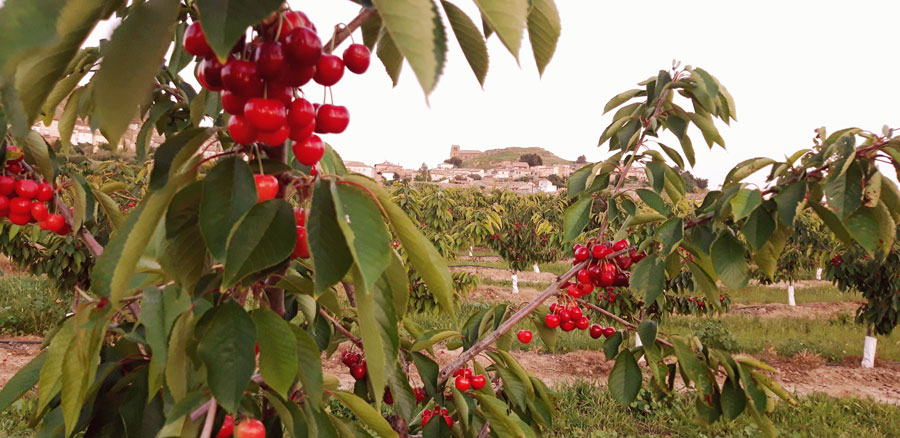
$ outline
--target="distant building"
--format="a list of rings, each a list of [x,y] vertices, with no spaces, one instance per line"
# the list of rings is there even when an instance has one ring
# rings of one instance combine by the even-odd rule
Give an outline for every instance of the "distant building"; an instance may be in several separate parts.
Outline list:
[[[450,163],[442,162],[443,163],[439,163],[436,167],[436,169],[446,170],[454,168],[454,165]]]
[[[482,154],[482,151],[472,150],[461,150],[459,145],[451,145],[450,158],[459,158],[463,160],[474,158]]]
[[[557,187],[547,179],[540,179],[538,182],[538,190],[545,193],[554,193],[557,191]]]
[[[345,161],[345,167],[351,172],[361,174],[370,178],[375,179],[375,168],[364,163],[356,161]]]

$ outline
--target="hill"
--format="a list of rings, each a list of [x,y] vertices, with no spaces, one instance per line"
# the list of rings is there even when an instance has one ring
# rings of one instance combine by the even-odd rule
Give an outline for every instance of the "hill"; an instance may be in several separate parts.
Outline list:
[[[557,164],[573,164],[574,162],[560,158],[551,152],[539,147],[508,147],[500,149],[493,149],[485,151],[476,157],[470,159],[464,160],[462,167],[488,169],[495,167],[496,164],[502,161],[517,161],[521,155],[529,153],[535,153],[541,157],[544,165]]]

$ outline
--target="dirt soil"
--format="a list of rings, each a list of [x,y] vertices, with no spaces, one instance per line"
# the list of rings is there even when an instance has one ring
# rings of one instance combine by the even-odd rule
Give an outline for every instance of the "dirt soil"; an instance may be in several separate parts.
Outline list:
[[[466,272],[477,275],[484,278],[489,278],[496,281],[511,281],[512,270],[486,267],[466,266],[456,266],[449,269],[453,272]],[[536,273],[532,271],[520,271],[518,274],[518,282],[551,283],[557,280],[557,275],[549,272]]]
[[[525,288],[519,287],[519,294],[514,294],[510,286],[497,286],[481,285],[474,290],[469,292],[466,298],[467,301],[480,302],[499,302],[524,303],[529,302],[542,292],[536,289],[530,288]]]
[[[19,369],[23,367],[35,357],[40,351],[40,344],[36,344],[0,343],[0,388],[4,387],[8,381],[12,378]],[[18,336],[12,337],[2,336],[3,341],[9,340],[20,341],[24,340],[31,341],[40,341],[41,337],[31,336]]]
[[[832,318],[841,313],[853,315],[863,302],[809,302],[791,306],[781,303],[772,303],[756,305],[735,305],[729,313],[730,314],[757,316],[761,318],[796,318],[827,319]]]

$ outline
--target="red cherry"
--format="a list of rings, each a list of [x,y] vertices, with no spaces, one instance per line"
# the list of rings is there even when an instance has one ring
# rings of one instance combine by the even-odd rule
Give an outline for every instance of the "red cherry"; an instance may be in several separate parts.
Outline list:
[[[282,14],[282,19],[280,22],[281,29],[280,30],[279,41],[284,43],[287,35],[291,30],[303,26],[308,27],[315,31],[317,30],[314,25],[304,13],[300,11],[287,11]],[[274,39],[275,35],[278,30],[279,21],[275,20],[266,30],[269,37]]]
[[[583,315],[583,311],[578,307],[574,306],[570,308],[569,307],[568,311],[572,320],[576,321],[580,319]]]
[[[577,299],[581,297],[581,290],[577,285],[573,284],[569,284],[569,285],[566,290],[567,294],[568,295],[573,298]]]
[[[297,98],[290,103],[287,119],[292,128],[297,127],[305,127],[316,119],[316,114],[311,103],[307,100],[303,98]]]
[[[40,221],[45,221],[49,214],[47,207],[44,203],[40,202],[36,202],[31,204],[30,214],[35,220]]]
[[[286,125],[282,125],[274,131],[259,131],[257,134],[257,141],[268,146],[280,146],[286,141],[290,134],[290,128]]]
[[[422,416],[422,421],[421,421],[423,428],[425,427],[430,420],[432,416],[432,412],[430,409],[428,410],[423,411]]]
[[[234,115],[243,115],[244,107],[247,102],[247,98],[228,90],[222,90],[221,95],[222,107],[227,112]]]
[[[200,23],[199,21],[195,21],[188,26],[184,33],[183,44],[184,49],[190,54],[199,57],[206,57],[214,54],[206,39]]]
[[[593,265],[588,268],[588,270],[590,277],[593,281],[595,283],[599,283],[601,274],[602,274],[602,271],[599,265]]]
[[[255,97],[261,95],[263,90],[263,82],[259,75],[255,64],[249,61],[236,59],[230,59],[222,69],[221,74],[222,81],[224,88],[246,97]]]
[[[275,99],[255,98],[250,98],[244,106],[244,117],[258,129],[261,131],[273,131],[280,128],[285,124],[287,113],[284,104],[280,101]]]
[[[267,98],[277,100],[283,103],[287,110],[293,99],[293,93],[292,88],[279,82],[267,82],[265,86],[265,94]]]
[[[563,323],[567,322],[571,320],[571,315],[568,310],[564,309],[558,312],[558,315],[561,323]]]
[[[574,257],[576,262],[580,262],[586,260],[590,255],[590,251],[586,248],[582,246],[578,246],[573,250]]]
[[[520,342],[524,344],[526,344],[530,343],[533,337],[532,331],[528,330],[521,330],[517,332],[517,337]]]
[[[0,211],[4,211],[9,209],[9,200],[8,196],[0,195]]]
[[[558,327],[560,324],[560,319],[558,315],[550,314],[549,314],[545,316],[545,325],[549,328],[553,329]]]
[[[619,267],[619,268],[623,270],[627,270],[631,267],[632,263],[632,259],[630,256],[626,255],[622,254],[624,255],[617,256],[616,259],[616,263]]]
[[[346,351],[341,354],[343,364],[349,367],[355,365],[359,363],[361,359],[359,355],[353,352]]]
[[[384,394],[383,395],[383,399],[386,404],[391,405],[394,403],[394,400],[391,393],[390,388],[385,388]]]
[[[344,69],[344,64],[340,57],[330,54],[323,54],[319,59],[316,66],[316,72],[314,76],[314,81],[324,86],[331,86],[337,83],[342,78]]]
[[[609,253],[609,249],[604,245],[596,244],[591,247],[590,251],[593,258],[598,259],[605,257]]]
[[[297,226],[305,226],[306,222],[306,215],[304,209],[300,208],[295,208],[294,211],[294,215],[295,221]]]
[[[347,68],[347,69],[356,74],[362,74],[367,70],[370,64],[371,55],[369,49],[365,45],[359,44],[351,44],[343,53],[343,61]]]
[[[199,69],[202,73],[206,83],[206,86],[212,91],[218,91],[223,88],[222,75],[221,77],[223,66],[216,57],[208,57],[199,63]]]
[[[282,71],[278,81],[288,86],[297,87],[303,86],[311,80],[315,73],[315,65],[309,66],[299,66],[292,63],[288,62]]]
[[[589,333],[592,339],[597,339],[604,335],[603,334],[604,330],[600,325],[596,324],[592,324],[589,329]]]
[[[65,228],[67,224],[64,219],[62,215],[56,214],[49,214],[45,221],[47,230],[53,232],[58,233]]]
[[[460,377],[455,379],[455,388],[461,391],[466,391],[470,388],[471,384],[468,378],[464,377]]]
[[[462,376],[468,378],[470,378],[473,374],[473,370],[467,367],[462,369]]]
[[[53,189],[51,185],[47,183],[42,183],[37,185],[38,186],[35,198],[36,199],[41,202],[47,202],[51,200],[53,196]]]
[[[617,287],[627,287],[629,284],[629,273],[619,272],[615,274],[615,279],[613,285]]]
[[[314,165],[321,159],[324,154],[324,144],[317,135],[311,135],[306,140],[301,143],[294,143],[292,149],[297,160],[302,164],[308,166]]]
[[[37,193],[38,189],[38,185],[35,181],[29,180],[18,180],[15,185],[15,191],[20,197],[28,199],[34,199]]]
[[[282,69],[284,68],[286,63],[284,51],[281,43],[274,41],[263,41],[256,49],[254,56],[254,62],[256,63],[258,72],[261,77],[265,79],[277,79],[281,74]]]
[[[13,224],[22,226],[27,225],[31,221],[32,217],[28,214],[19,214],[10,212],[8,216],[9,219]]]
[[[222,426],[216,436],[216,438],[228,438],[232,436],[234,429],[234,422],[233,418],[230,414],[225,416]]]
[[[575,322],[570,320],[563,323],[561,325],[562,330],[566,332],[569,332],[575,329],[576,325],[576,323]]]
[[[581,285],[582,295],[583,296],[587,295],[593,292],[594,288],[593,284],[589,283],[586,283]]]
[[[612,286],[615,281],[615,279],[616,275],[614,273],[610,272],[603,272],[601,275],[600,285],[605,287],[608,286]]]
[[[239,144],[246,145],[253,143],[257,137],[257,129],[242,116],[238,115],[233,115],[229,121],[228,128],[229,133],[234,141]]]
[[[581,316],[576,322],[576,327],[580,330],[585,330],[589,328],[590,322],[588,318],[584,316]]]
[[[318,110],[316,114],[316,124],[318,129],[324,133],[342,133],[347,127],[349,123],[349,113],[346,107],[328,104],[323,104]]]
[[[452,428],[453,424],[453,418],[448,415],[444,415],[443,418],[449,428]]]
[[[632,260],[632,263],[637,263],[641,261],[645,256],[646,258],[646,252],[642,250],[639,254],[634,248],[630,252],[630,256]]]
[[[417,403],[421,403],[425,398],[425,392],[423,388],[421,387],[417,387],[413,389],[414,394]]]
[[[305,227],[301,226],[297,226],[297,239],[295,244],[295,248],[293,252],[293,258],[309,258],[310,256],[308,245],[307,235],[307,231]]]
[[[607,272],[616,273],[617,269],[615,265],[611,263],[605,263],[601,265],[601,271],[603,272]]]
[[[235,438],[265,438],[265,427],[261,421],[254,419],[246,419],[237,425],[235,429]]]
[[[315,66],[322,55],[322,43],[315,31],[307,27],[302,26],[293,29],[287,34],[284,40],[284,48],[287,56],[293,63],[303,67]]]
[[[350,367],[350,372],[353,377],[357,380],[359,380],[365,377],[367,370],[366,362],[364,361],[357,365]]]
[[[20,174],[23,170],[22,165],[17,162],[12,164],[7,164],[6,169],[8,173],[15,174]]]
[[[555,313],[556,309],[558,305],[557,303],[552,303],[549,308],[552,313]]]
[[[624,239],[617,241],[613,246],[613,251],[620,251],[628,247],[628,241],[625,239]]]
[[[609,292],[608,295],[609,302],[611,303],[615,302],[616,297],[615,293]]]
[[[607,327],[603,329],[603,336],[607,338],[611,337],[617,331],[612,327]]]
[[[315,120],[303,127],[291,126],[290,137],[294,142],[302,142],[308,139],[312,135],[315,130],[316,126]]]
[[[9,209],[11,214],[30,215],[31,207],[32,202],[28,199],[20,197],[15,197],[9,200]]]
[[[12,177],[6,176],[0,176],[0,195],[6,196],[11,195],[14,191],[16,181]]]
[[[479,389],[483,388],[486,382],[486,380],[485,376],[481,375],[477,375],[475,376],[474,376],[470,379],[472,387],[475,389]]]
[[[591,281],[589,273],[587,269],[582,269],[580,270],[579,270],[576,277],[577,277],[578,282],[583,283],[583,284],[590,283]]]
[[[268,200],[273,199],[276,195],[278,191],[279,185],[277,178],[272,175],[262,175],[256,174],[254,176],[258,197],[258,202],[262,202]]]

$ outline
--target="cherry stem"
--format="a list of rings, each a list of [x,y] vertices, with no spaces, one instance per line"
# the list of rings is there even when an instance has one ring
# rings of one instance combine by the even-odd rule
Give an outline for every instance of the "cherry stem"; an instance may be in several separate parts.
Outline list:
[[[210,399],[211,404],[206,412],[206,416],[204,424],[200,438],[210,438],[212,435],[212,431],[214,423],[216,410],[217,410],[217,405],[215,397]]]
[[[377,15],[377,11],[373,8],[364,8],[353,20],[340,30],[334,33],[333,39],[326,43],[323,47],[328,48],[325,53],[331,53],[334,47],[340,45],[346,38],[350,37],[353,32],[369,19]]]
[[[216,154],[207,158],[201,160],[190,169],[189,173],[195,171],[201,165],[206,162],[222,157],[222,156],[233,155],[237,153],[236,148],[231,150]]]

